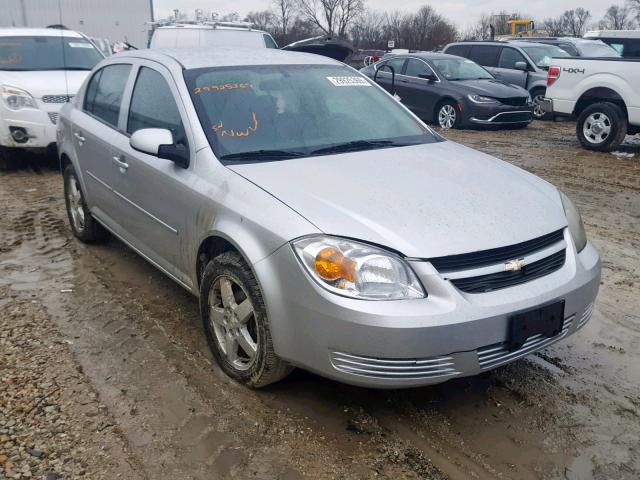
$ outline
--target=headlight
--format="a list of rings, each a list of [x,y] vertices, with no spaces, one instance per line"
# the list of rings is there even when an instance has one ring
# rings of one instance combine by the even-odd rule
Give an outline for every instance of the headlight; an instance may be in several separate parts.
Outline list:
[[[469,94],[468,97],[473,103],[484,104],[495,104],[500,103],[496,99],[489,97],[479,95],[475,94]]]
[[[561,198],[568,224],[569,230],[571,234],[578,252],[582,251],[585,247],[587,243],[587,239],[582,219],[580,213],[575,205],[564,193],[560,192]]]
[[[34,98],[27,92],[21,89],[4,85],[4,86],[0,87],[0,93],[4,102],[9,109],[16,111],[25,108],[38,108]]]
[[[328,290],[339,295],[368,300],[392,300],[425,298],[426,294],[421,284],[413,271],[403,259],[392,253],[363,243],[336,237],[314,236],[301,238],[292,242],[293,249],[304,267],[314,280]]]

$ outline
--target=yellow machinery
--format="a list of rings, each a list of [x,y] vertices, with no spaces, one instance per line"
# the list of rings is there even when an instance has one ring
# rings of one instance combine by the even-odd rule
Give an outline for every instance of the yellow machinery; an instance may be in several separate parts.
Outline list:
[[[510,20],[506,23],[510,26],[511,35],[515,37],[531,36],[533,34],[535,27],[534,20],[518,19],[513,19],[515,20]]]

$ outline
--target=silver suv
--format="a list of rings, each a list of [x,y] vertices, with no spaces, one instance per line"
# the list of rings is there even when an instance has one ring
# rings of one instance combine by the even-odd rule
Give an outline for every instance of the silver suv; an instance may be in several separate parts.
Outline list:
[[[587,237],[575,206],[552,185],[516,167],[441,138],[375,83],[342,63],[321,56],[283,51],[232,48],[194,51],[132,51],[101,61],[72,103],[63,108],[58,131],[66,204],[73,233],[84,242],[98,242],[111,232],[199,299],[202,322],[214,357],[230,377],[256,388],[283,378],[295,365],[347,383],[381,387],[406,387],[441,382],[454,377],[476,374],[522,357],[574,333],[589,320],[599,285],[600,259]]]
[[[449,44],[444,48],[444,53],[455,55],[471,59],[488,70],[498,79],[527,89],[530,93],[534,105],[533,114],[536,119],[544,119],[549,116],[543,109],[541,103],[545,96],[548,71],[552,57],[568,57],[569,54],[557,46],[516,40],[507,42],[499,41],[462,42]]]

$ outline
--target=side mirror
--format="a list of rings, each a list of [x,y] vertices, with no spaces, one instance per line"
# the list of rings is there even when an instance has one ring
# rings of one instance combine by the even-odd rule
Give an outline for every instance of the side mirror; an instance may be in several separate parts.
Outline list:
[[[189,167],[189,153],[186,147],[174,144],[174,140],[171,131],[166,129],[149,128],[138,130],[130,136],[130,145],[134,150],[164,159],[169,160],[184,168]]]
[[[514,64],[516,70],[525,71],[529,70],[528,69],[528,66],[526,62],[522,61],[519,61]]]
[[[432,73],[419,73],[418,76],[419,78],[427,80],[431,82],[437,81],[435,80],[437,79],[436,76]]]

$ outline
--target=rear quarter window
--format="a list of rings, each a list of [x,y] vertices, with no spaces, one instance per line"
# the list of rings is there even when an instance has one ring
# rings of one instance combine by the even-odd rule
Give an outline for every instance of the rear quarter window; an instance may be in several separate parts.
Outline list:
[[[453,45],[448,48],[445,51],[446,54],[454,55],[462,57],[468,58],[470,47],[469,45]]]
[[[496,67],[497,65],[498,55],[502,47],[491,45],[472,45],[468,59],[469,58],[477,63],[482,66],[487,67]]]

